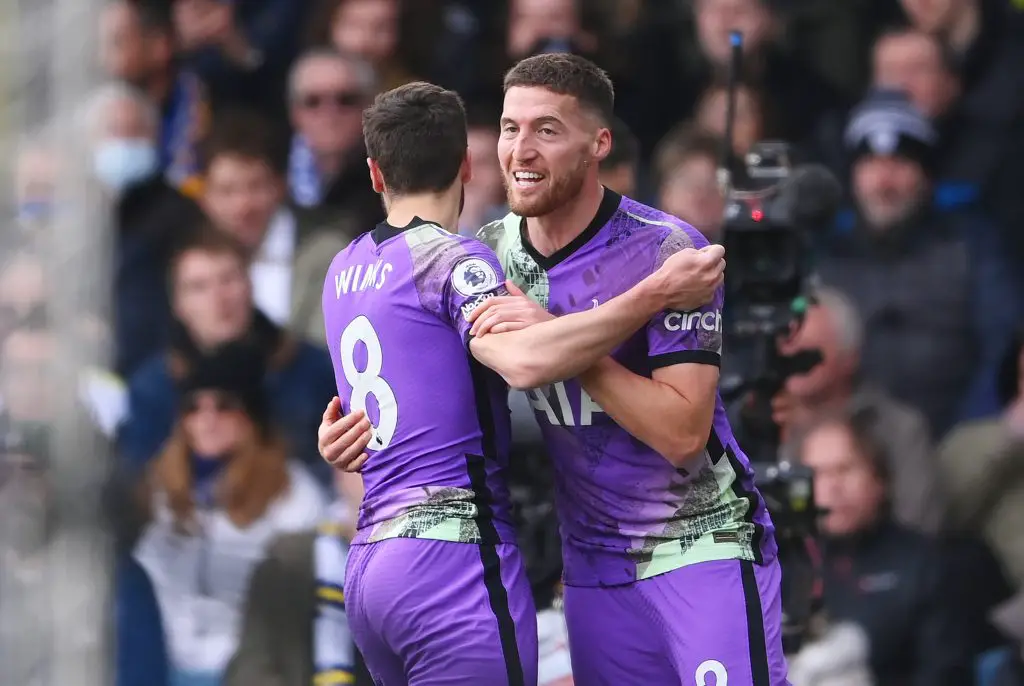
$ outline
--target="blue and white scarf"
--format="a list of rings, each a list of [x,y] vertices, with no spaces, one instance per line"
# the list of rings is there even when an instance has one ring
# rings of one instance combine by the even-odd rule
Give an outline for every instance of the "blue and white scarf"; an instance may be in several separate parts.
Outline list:
[[[168,181],[187,195],[194,197],[198,192],[200,166],[196,149],[199,141],[205,136],[209,126],[210,113],[203,83],[195,74],[182,70],[179,74],[163,115],[161,133],[161,163]]]
[[[289,159],[289,175],[288,179],[291,196],[295,203],[302,207],[314,207],[320,204],[323,198],[323,185],[314,154],[304,137],[297,135],[293,137]]]
[[[314,545],[314,568],[316,576],[317,598],[317,608],[314,629],[314,663],[315,671],[314,686],[331,686],[355,683],[355,650],[345,610],[344,582],[348,551],[348,544],[341,535],[337,523],[342,505],[337,503],[332,506],[329,521],[321,526]]]

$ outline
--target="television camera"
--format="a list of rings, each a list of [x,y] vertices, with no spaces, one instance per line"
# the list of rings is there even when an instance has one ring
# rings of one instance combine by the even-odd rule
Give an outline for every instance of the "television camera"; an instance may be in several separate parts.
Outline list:
[[[743,448],[754,463],[756,482],[775,523],[780,559],[785,570],[783,594],[783,634],[786,652],[797,650],[820,607],[816,537],[820,509],[815,505],[812,474],[804,467],[779,460],[780,431],[772,416],[772,402],[790,376],[808,372],[822,360],[820,351],[808,350],[786,355],[779,350],[779,342],[799,327],[812,298],[813,239],[832,219],[842,199],[842,188],[829,171],[820,165],[793,166],[790,146],[780,141],[756,142],[739,165],[734,159],[732,139],[737,85],[741,71],[742,35],[734,31],[727,105],[727,118],[718,177],[725,200],[724,244],[728,261],[724,325],[729,351],[722,378],[722,397],[734,410],[734,425]]]

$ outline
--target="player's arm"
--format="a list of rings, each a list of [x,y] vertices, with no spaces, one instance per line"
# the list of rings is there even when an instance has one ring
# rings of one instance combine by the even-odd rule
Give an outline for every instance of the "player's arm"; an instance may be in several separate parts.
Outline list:
[[[721,281],[725,263],[718,247],[702,252],[690,249],[677,252],[656,271],[625,293],[596,308],[551,319],[517,330],[474,337],[470,343],[470,350],[476,359],[499,373],[513,388],[528,389],[576,376],[607,355],[665,307],[706,302]],[[466,317],[473,323],[483,315],[489,303],[483,303]]]
[[[660,454],[676,467],[684,467],[693,458],[700,455],[710,435],[717,395],[719,367],[705,363],[682,363],[653,370],[652,379],[637,375],[610,358],[604,358],[580,377],[583,387],[595,402],[621,427]]]
[[[648,322],[646,330],[651,378],[633,373],[611,359],[602,360],[579,378],[583,387],[595,402],[622,427],[678,467],[683,467],[695,457],[700,456],[710,436],[717,398],[722,342],[722,308],[725,289],[719,287],[710,302],[695,310],[682,312],[669,310],[659,313]],[[679,236],[670,234],[662,245],[655,265],[671,263],[681,244]]]

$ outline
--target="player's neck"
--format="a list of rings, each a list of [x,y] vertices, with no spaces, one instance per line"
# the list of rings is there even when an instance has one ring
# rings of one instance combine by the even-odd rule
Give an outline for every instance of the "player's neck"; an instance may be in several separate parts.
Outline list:
[[[543,255],[550,256],[569,244],[589,226],[598,212],[604,195],[605,189],[596,178],[586,180],[580,194],[548,215],[527,218],[527,230],[531,245]]]
[[[455,192],[449,190],[439,194],[423,194],[392,198],[388,205],[387,222],[392,226],[400,228],[406,226],[416,217],[438,225],[450,232],[456,233],[458,229],[461,191]]]

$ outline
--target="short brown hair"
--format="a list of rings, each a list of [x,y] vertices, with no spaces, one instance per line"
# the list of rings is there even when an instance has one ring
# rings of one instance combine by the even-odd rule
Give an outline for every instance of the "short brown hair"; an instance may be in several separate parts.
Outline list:
[[[592,61],[578,55],[557,53],[549,53],[529,57],[520,61],[506,73],[503,86],[505,92],[514,87],[540,87],[559,94],[572,96],[583,106],[593,111],[600,116],[603,122],[610,125],[614,120],[614,87],[608,74]]]
[[[266,165],[276,174],[283,174],[287,167],[288,146],[283,135],[262,116],[248,111],[235,109],[226,111],[214,118],[209,134],[199,146],[199,158],[202,174],[207,174],[214,161],[219,157],[232,156],[247,160],[257,161]]]
[[[694,157],[707,157],[714,161],[719,159],[723,140],[714,134],[686,123],[673,128],[655,147],[653,165],[657,184],[664,183],[676,168]]]
[[[468,144],[465,108],[457,93],[427,82],[414,82],[379,94],[363,115],[364,137],[368,156],[378,164],[390,194],[406,194],[444,191],[454,183],[465,158]]]
[[[167,275],[169,287],[173,293],[178,268],[185,255],[195,252],[217,255],[233,255],[244,265],[248,264],[249,256],[243,245],[232,236],[215,228],[212,224],[205,223],[188,234],[186,238],[177,245],[169,261]]]

